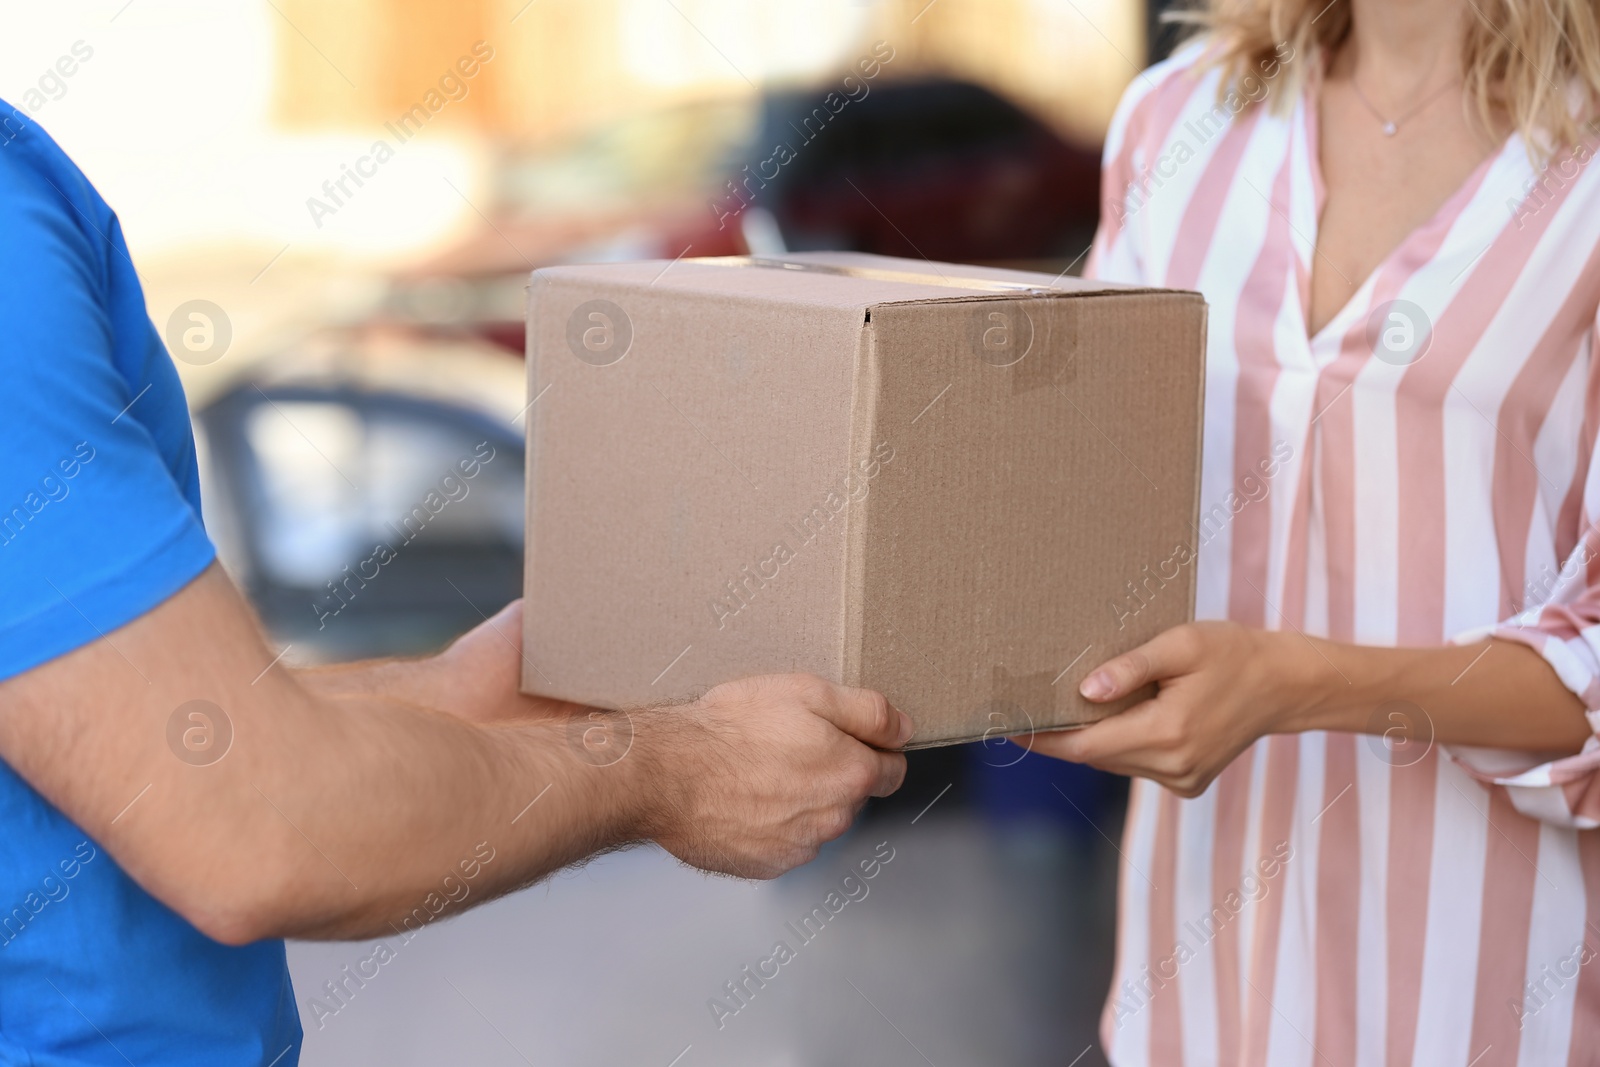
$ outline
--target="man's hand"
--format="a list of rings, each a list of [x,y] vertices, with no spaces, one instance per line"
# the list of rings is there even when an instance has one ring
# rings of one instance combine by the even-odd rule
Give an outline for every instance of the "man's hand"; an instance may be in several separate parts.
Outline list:
[[[887,796],[899,787],[905,775],[905,756],[881,750],[901,747],[913,733],[912,721],[875,692],[836,685],[807,674],[750,678],[717,686],[699,701],[682,709],[657,709],[637,716],[634,744],[659,789],[660,803],[647,819],[650,835],[676,856],[696,867],[744,877],[771,878],[814,858],[822,844],[844,834],[869,796]]]
[[[843,687],[809,675],[752,677],[720,686],[689,706],[616,713],[518,692],[523,662],[523,602],[518,599],[433,657],[324,668],[304,675],[329,695],[370,696],[375,692],[480,723],[537,719],[565,722],[567,734],[600,770],[625,757],[648,767],[657,803],[642,816],[648,833],[681,860],[703,869],[745,877],[770,878],[811,860],[822,844],[846,831],[869,795],[884,796],[897,790],[905,774],[905,756],[880,750],[901,748],[913,730],[909,717],[893,708],[876,692]]]

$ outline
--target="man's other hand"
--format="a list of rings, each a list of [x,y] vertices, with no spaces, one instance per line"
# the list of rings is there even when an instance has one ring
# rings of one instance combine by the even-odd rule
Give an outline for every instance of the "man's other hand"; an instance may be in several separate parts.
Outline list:
[[[371,661],[318,668],[302,672],[303,681],[324,696],[369,698],[375,694],[441,712],[478,724],[583,714],[591,709],[578,704],[519,692],[524,663],[533,663],[537,675],[537,662],[522,649],[523,601],[519,598],[454,641],[442,653],[418,659]]]

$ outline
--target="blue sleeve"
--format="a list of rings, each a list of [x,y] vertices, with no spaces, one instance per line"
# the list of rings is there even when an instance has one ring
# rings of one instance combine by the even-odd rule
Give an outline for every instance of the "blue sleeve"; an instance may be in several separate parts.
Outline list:
[[[151,322],[115,216],[55,144],[37,126],[7,140],[0,134],[0,378],[7,402],[0,410],[0,679],[16,675],[116,630],[161,603],[198,575],[215,556],[200,519],[193,439],[180,382]]]

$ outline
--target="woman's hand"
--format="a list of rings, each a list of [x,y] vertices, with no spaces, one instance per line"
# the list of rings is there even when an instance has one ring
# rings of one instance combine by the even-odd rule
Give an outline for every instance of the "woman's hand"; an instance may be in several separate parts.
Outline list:
[[[1015,741],[1043,754],[1126,775],[1150,778],[1185,797],[1197,797],[1232,760],[1262,735],[1280,731],[1303,706],[1312,670],[1306,666],[1306,655],[1315,651],[1292,635],[1253,629],[1229,622],[1200,622],[1173,627],[1136,649],[1107,661],[1086,677],[1079,690],[1089,701],[1104,702],[1123,697],[1155,682],[1158,695],[1108,718],[1078,730],[1033,734]]]

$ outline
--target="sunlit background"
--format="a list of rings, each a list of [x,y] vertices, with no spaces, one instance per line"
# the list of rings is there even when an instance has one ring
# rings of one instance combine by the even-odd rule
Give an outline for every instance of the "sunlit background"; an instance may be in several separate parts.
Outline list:
[[[1100,141],[1120,93],[1152,57],[1150,5],[1122,0],[85,0],[68,5],[10,4],[0,46],[0,96],[52,134],[118,212],[155,321],[185,378],[202,455],[207,527],[289,662],[426,652],[499,608],[521,588],[522,290],[528,271],[545,263],[833,248],[1077,271],[1095,225]],[[648,848],[619,853],[402,941],[374,979],[347,977],[374,943],[290,946],[309,1064],[806,1065],[1102,1064],[1094,1033],[1109,974],[1122,783],[995,743],[916,754],[906,787],[809,867],[765,886],[707,878]],[[352,599],[329,588],[455,464],[487,441],[495,454],[471,489]],[[871,885],[770,981],[740,1002],[728,989],[860,859],[892,853]],[[779,141],[802,146],[769,183],[741,199],[730,184],[763,167]],[[833,118],[817,133],[806,120],[833,92]]]

